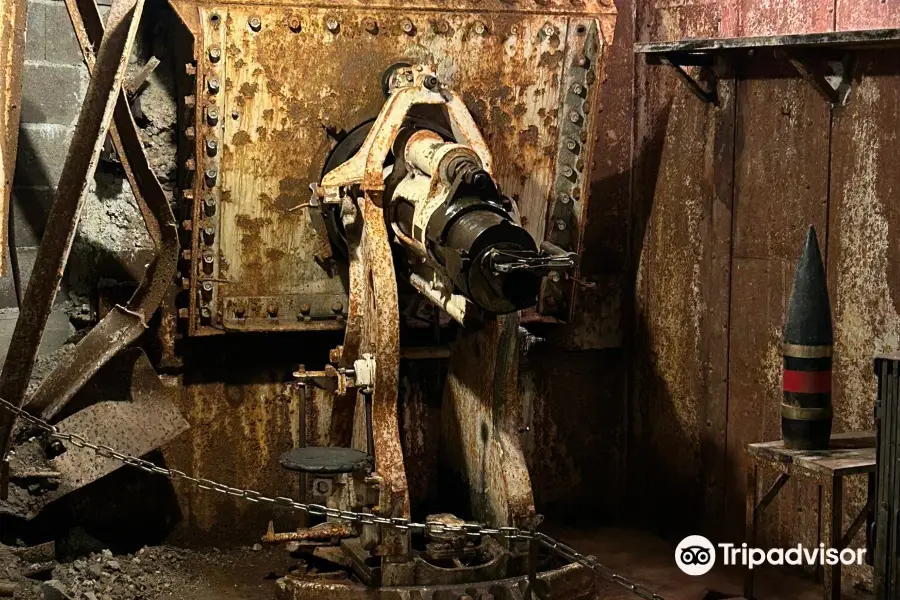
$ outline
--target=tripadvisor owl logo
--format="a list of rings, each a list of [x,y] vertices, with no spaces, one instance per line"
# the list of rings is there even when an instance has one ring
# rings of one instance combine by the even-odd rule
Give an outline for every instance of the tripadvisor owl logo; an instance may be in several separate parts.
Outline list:
[[[693,576],[699,576],[707,573],[715,566],[717,555],[716,548],[718,548],[721,561],[724,566],[739,565],[751,569],[765,564],[777,566],[788,565],[831,566],[840,565],[865,564],[866,549],[844,548],[826,548],[824,544],[809,548],[799,544],[795,547],[762,549],[749,547],[746,543],[738,545],[730,543],[720,543],[715,546],[706,537],[691,534],[678,544],[675,553],[676,564],[684,573]]]
[[[698,576],[708,573],[714,566],[716,557],[715,547],[707,538],[697,535],[691,535],[682,540],[678,545],[675,552],[676,565],[687,575]]]

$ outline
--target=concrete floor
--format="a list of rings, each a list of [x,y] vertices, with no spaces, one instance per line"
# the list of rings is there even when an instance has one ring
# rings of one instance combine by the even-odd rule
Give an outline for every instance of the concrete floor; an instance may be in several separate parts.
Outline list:
[[[742,595],[743,572],[733,568],[717,568],[705,576],[691,577],[684,574],[676,567],[674,560],[674,545],[646,533],[619,529],[586,530],[549,526],[543,529],[554,537],[571,545],[581,552],[594,555],[604,564],[659,594],[667,600],[721,600]],[[286,572],[292,561],[283,550],[267,547],[263,551],[249,554],[243,553],[237,559],[227,553],[212,560],[195,557],[187,561],[185,569],[194,573],[190,583],[183,589],[173,586],[173,597],[190,597],[196,600],[271,600],[274,596],[276,576]],[[821,584],[786,572],[770,568],[759,570],[756,580],[756,600],[820,600],[824,597]],[[596,600],[636,600],[636,596],[628,590],[613,583],[606,583]],[[871,600],[873,595],[845,588],[843,600]],[[189,589],[190,594],[180,595]]]
[[[616,529],[584,530],[550,526],[547,533],[569,544],[581,552],[595,555],[600,562],[627,577],[646,586],[668,600],[720,600],[724,598],[739,597],[743,594],[743,570],[730,567],[716,567],[709,574],[697,577],[687,576],[679,570],[674,561],[675,546],[647,533]],[[772,567],[759,570],[755,577],[755,596],[757,600],[821,600],[824,596],[821,583]],[[600,600],[633,600],[638,597],[620,586],[611,583],[604,587]],[[846,600],[872,600],[872,594],[845,587],[842,598]]]

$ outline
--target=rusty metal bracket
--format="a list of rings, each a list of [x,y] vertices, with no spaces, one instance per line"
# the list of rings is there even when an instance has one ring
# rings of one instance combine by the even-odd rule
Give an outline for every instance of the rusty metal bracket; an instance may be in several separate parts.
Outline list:
[[[790,63],[803,78],[810,82],[825,99],[834,105],[845,105],[849,99],[856,57],[855,52],[862,49],[895,47],[900,44],[900,28],[887,29],[727,38],[689,39],[664,42],[642,42],[634,44],[634,53],[645,55],[649,64],[670,64],[696,95],[705,101],[709,101],[711,90],[706,89],[681,68],[697,60],[711,60],[716,57],[727,57],[740,53],[747,54],[756,50],[769,50]]]
[[[699,55],[671,53],[663,56],[661,63],[673,68],[676,75],[686,84],[688,88],[696,97],[705,102],[718,106],[719,102],[717,88],[717,78],[713,69],[709,68],[713,66],[712,57]],[[693,76],[684,69],[691,66],[703,68],[701,81]]]
[[[823,49],[775,48],[775,55],[791,64],[801,77],[808,81],[829,102],[835,105],[845,105],[850,96],[855,56],[852,51],[843,51],[838,54]],[[695,96],[705,102],[718,106],[719,102],[717,90],[718,77],[715,68],[715,58],[711,53],[689,52],[669,52],[655,57],[652,62],[669,66]],[[686,67],[701,67],[700,76],[696,77],[687,71]]]
[[[852,88],[852,80],[856,59],[855,52],[842,52],[838,54],[806,51],[802,50],[777,50],[776,55],[786,59],[804,79],[810,83],[827,101],[834,105],[843,106],[848,102]]]
[[[42,241],[10,345],[13,351],[9,352],[0,375],[0,396],[19,406],[23,404],[25,393],[35,362],[41,338],[57,292],[74,238],[85,194],[96,169],[103,143],[109,128],[116,102],[121,90],[130,51],[134,41],[143,7],[143,0],[115,0],[108,17],[108,31],[100,45],[95,66],[62,171],[55,200],[50,212]],[[6,456],[14,420],[8,413],[0,416],[0,455]]]

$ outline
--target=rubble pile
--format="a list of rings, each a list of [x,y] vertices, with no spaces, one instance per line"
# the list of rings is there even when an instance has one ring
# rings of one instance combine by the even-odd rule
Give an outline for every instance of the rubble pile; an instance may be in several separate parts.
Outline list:
[[[191,584],[185,578],[182,564],[188,551],[165,547],[143,549],[133,555],[115,556],[108,550],[92,554],[63,565],[54,561],[30,563],[27,556],[22,556],[21,549],[0,546],[0,598],[5,587],[14,590],[13,598],[28,600],[131,600],[177,597]]]
[[[252,562],[255,557],[265,558],[247,546],[226,552],[216,550],[198,551],[166,546],[146,547],[133,554],[116,555],[107,549],[79,557],[69,562],[58,562],[52,559],[53,542],[41,546],[50,547],[50,557],[35,555],[34,548],[20,548],[0,545],[0,598],[13,598],[19,600],[150,600],[176,598],[213,599],[232,599],[223,590],[235,588],[236,581],[223,581],[215,574],[239,571],[238,565]],[[261,577],[252,577],[259,580],[247,590],[238,591],[234,598],[271,597],[271,593],[256,595],[257,584],[271,591],[271,582]]]
[[[69,564],[57,566],[53,572],[53,583],[68,596],[60,596],[59,600],[67,598],[90,600],[132,600],[173,597],[172,593],[177,590],[181,592],[190,583],[183,580],[185,572],[182,565],[189,551],[166,547],[144,548],[135,554],[116,557],[108,550],[79,559]],[[49,600],[46,591],[42,589],[45,599]],[[45,581],[43,588],[49,583]]]

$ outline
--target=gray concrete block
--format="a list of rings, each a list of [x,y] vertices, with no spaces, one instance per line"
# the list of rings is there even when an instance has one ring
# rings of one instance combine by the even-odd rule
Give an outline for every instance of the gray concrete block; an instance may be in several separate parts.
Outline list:
[[[14,185],[19,186],[33,186],[56,187],[72,137],[72,128],[60,125],[40,124],[25,124],[20,127],[20,131]]]
[[[45,26],[45,13],[46,5],[34,0],[28,1],[27,12],[26,45],[25,56],[26,60],[45,60],[46,35]]]
[[[46,14],[45,18],[46,26],[46,44],[45,57],[48,62],[61,64],[78,65],[83,64],[83,56],[79,45],[67,10],[63,2],[53,1],[45,5]]]
[[[18,307],[18,299],[15,286],[15,282],[10,253],[7,248],[6,255],[7,274],[0,279],[0,310]]]
[[[15,260],[23,297],[26,292],[35,263],[38,249],[35,246],[30,248],[15,248],[11,250],[15,253]]]
[[[55,196],[55,191],[51,188],[18,187],[13,189],[10,202],[9,227],[11,245],[21,247],[38,246],[43,233],[49,211]]]
[[[23,92],[21,118],[21,123],[45,123],[67,125],[74,125],[81,109],[87,85],[87,72],[86,67],[74,65],[59,65],[26,61],[23,78]]]
[[[37,256],[38,248],[34,247],[24,248],[21,247],[10,250],[15,253],[14,259],[18,269],[19,280],[23,289],[23,292],[27,292],[27,288],[33,271]],[[69,287],[65,276],[62,280],[54,301],[54,305],[61,305],[69,299],[68,292]]]

